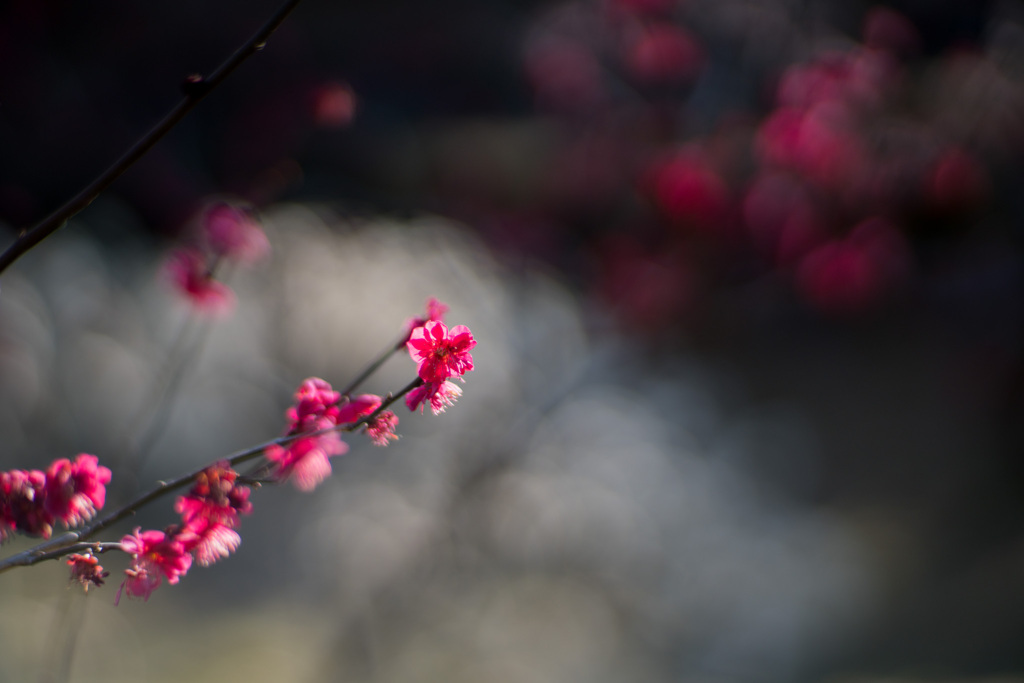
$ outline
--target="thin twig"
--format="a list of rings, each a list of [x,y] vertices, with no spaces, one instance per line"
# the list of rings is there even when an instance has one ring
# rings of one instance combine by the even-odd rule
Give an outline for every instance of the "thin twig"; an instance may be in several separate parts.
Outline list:
[[[147,133],[137,141],[112,165],[61,207],[30,229],[23,230],[13,243],[0,255],[0,274],[21,256],[60,228],[72,217],[92,203],[101,192],[143,156],[172,129],[207,95],[218,86],[249,57],[262,49],[270,36],[298,4],[301,0],[287,0],[273,16],[208,77],[191,77],[183,86],[184,98],[158,123]]]

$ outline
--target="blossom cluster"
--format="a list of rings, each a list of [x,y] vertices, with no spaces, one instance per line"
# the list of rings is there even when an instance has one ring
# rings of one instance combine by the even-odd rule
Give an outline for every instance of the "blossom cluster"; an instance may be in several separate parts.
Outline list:
[[[163,531],[136,529],[121,539],[121,549],[133,557],[115,601],[119,602],[122,592],[129,597],[140,597],[146,600],[165,578],[173,586],[189,571],[194,559],[200,566],[207,566],[237,550],[241,540],[236,530],[240,523],[240,516],[251,512],[252,506],[249,500],[250,488],[237,483],[238,475],[225,460],[208,467],[197,476],[189,493],[176,499],[175,510],[181,517],[180,524],[170,526]]]
[[[494,205],[488,233],[502,249],[517,248],[560,263],[559,245],[583,245],[585,286],[630,329],[655,332],[679,325],[715,324],[719,301],[764,299],[766,309],[782,303],[831,317],[858,319],[912,297],[931,263],[914,249],[933,237],[972,231],[1002,191],[995,178],[1024,139],[1023,85],[1004,64],[1014,63],[1001,41],[931,53],[909,19],[887,6],[864,7],[860,35],[827,35],[824,25],[807,32],[786,3],[724,3],[731,9],[716,17],[677,0],[613,0],[585,3],[565,1],[540,12],[524,40],[524,69],[540,111],[563,118],[560,136],[548,146],[547,168],[536,195],[513,213]]]
[[[424,325],[413,330],[407,343],[410,356],[418,365],[417,374],[425,383],[411,391],[406,398],[407,407],[412,411],[419,407],[422,413],[423,406],[429,403],[435,416],[444,411],[445,407],[453,405],[462,392],[460,388],[449,380],[453,378],[462,379],[463,374],[474,369],[472,356],[469,352],[477,343],[468,327],[461,325],[449,329],[441,320],[427,320]]]
[[[99,465],[98,457],[82,453],[74,461],[64,458],[55,460],[46,470],[13,470],[0,472],[0,542],[5,541],[17,531],[30,536],[50,537],[55,523],[59,522],[68,528],[79,526],[95,516],[105,503],[106,485],[111,481],[111,470]]]
[[[242,541],[237,530],[242,515],[251,513],[250,488],[239,483],[239,475],[226,460],[210,466],[196,476],[189,494],[179,497],[174,505],[181,521],[161,531],[136,529],[120,541],[119,548],[132,557],[117,596],[147,599],[164,580],[175,585],[195,563],[206,566],[233,553]],[[394,412],[386,409],[384,397],[373,394],[343,395],[323,379],[312,377],[303,381],[295,392],[293,405],[284,412],[287,423],[284,437],[262,449],[267,464],[254,471],[265,473],[273,483],[292,482],[299,491],[312,491],[332,473],[330,458],[349,451],[339,432],[362,428],[375,445],[384,446],[398,438],[395,431],[399,421]],[[462,391],[450,381],[473,369],[471,350],[477,344],[469,328],[460,325],[449,329],[441,320],[448,307],[431,298],[425,316],[408,322],[401,343],[391,350],[406,349],[417,366],[417,377],[405,400],[410,411],[429,403],[436,415],[453,404]],[[71,576],[85,587],[102,585],[107,574],[90,553],[70,556]]]
[[[214,316],[229,312],[234,306],[235,298],[231,289],[215,277],[216,266],[225,260],[241,264],[252,264],[268,258],[270,245],[264,232],[250,210],[242,206],[226,202],[218,202],[207,207],[199,217],[199,236],[196,245],[179,248],[169,255],[165,267],[167,278],[176,291],[197,311]]]
[[[285,415],[287,424],[283,438],[228,460],[217,461],[195,474],[161,487],[169,491],[191,481],[189,492],[177,498],[174,507],[179,520],[161,530],[136,528],[116,543],[91,543],[83,540],[159,495],[149,493],[78,536],[80,542],[49,549],[47,554],[66,554],[72,580],[86,589],[103,585],[108,574],[94,554],[117,549],[131,556],[114,604],[124,595],[145,600],[164,582],[176,585],[195,563],[205,567],[234,553],[242,542],[238,530],[242,516],[252,513],[249,483],[292,483],[301,491],[311,491],[331,474],[330,458],[348,452],[340,433],[361,430],[375,445],[384,446],[397,439],[398,416],[386,408],[405,393],[407,407],[413,411],[428,404],[437,415],[461,396],[461,389],[452,382],[475,368],[471,352],[477,343],[468,327],[460,325],[449,328],[442,320],[449,307],[431,298],[424,315],[407,321],[400,340],[388,354],[406,350],[417,367],[417,377],[399,395],[352,394],[354,387],[380,365],[378,360],[345,392],[336,391],[327,381],[312,376],[300,384]],[[0,472],[0,541],[16,532],[49,538],[56,522],[72,528],[91,520],[103,506],[111,473],[96,456],[82,453],[73,460],[57,459],[45,470]],[[233,468],[234,464],[263,455],[264,461],[243,477]],[[225,250],[232,244],[229,234],[217,238]]]

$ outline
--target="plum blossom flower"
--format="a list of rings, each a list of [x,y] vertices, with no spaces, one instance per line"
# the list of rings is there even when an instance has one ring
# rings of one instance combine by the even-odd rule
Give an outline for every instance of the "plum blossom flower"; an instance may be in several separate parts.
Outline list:
[[[71,554],[66,564],[71,567],[70,579],[74,582],[78,582],[86,593],[91,586],[101,587],[104,583],[104,579],[109,576],[110,572],[105,570],[94,555],[88,550],[85,554]]]
[[[375,445],[384,447],[388,445],[391,440],[395,440],[399,439],[395,431],[399,421],[397,416],[393,411],[388,410],[383,412],[368,423],[366,430],[367,434]]]
[[[111,481],[111,469],[99,465],[97,456],[82,453],[78,455],[74,463],[67,459],[59,459],[53,462],[46,472],[45,499],[46,513],[70,527],[77,526],[92,518],[105,503],[105,485]]]
[[[454,405],[455,401],[462,395],[462,389],[450,381],[424,383],[409,392],[406,396],[405,401],[408,408],[413,412],[419,407],[422,413],[424,407],[429,403],[434,415],[438,415],[444,411],[446,407]]]
[[[207,468],[196,477],[195,483],[187,496],[180,496],[175,505],[175,511],[182,515],[183,521],[186,525],[195,519],[201,518],[234,527],[240,523],[239,515],[251,513],[252,505],[248,499],[250,494],[250,487],[235,485],[238,475],[229,465],[227,461],[221,461]]]
[[[226,314],[234,307],[235,299],[232,290],[224,284],[214,279],[203,255],[199,250],[192,248],[184,248],[172,252],[165,265],[165,271],[173,287],[192,305],[199,311],[214,316]]]
[[[299,490],[311,491],[332,473],[329,458],[347,452],[348,447],[334,430],[323,433],[300,437],[285,446],[273,445],[268,447],[265,452],[267,459],[277,464],[276,475],[280,481],[291,479]],[[295,394],[296,405],[285,411],[291,424],[287,433],[291,435],[330,429],[338,424],[339,407],[335,404],[340,398],[340,394],[332,389],[329,383],[319,378],[310,378],[305,380]]]
[[[441,382],[453,376],[461,377],[464,373],[473,370],[473,360],[469,351],[477,345],[468,327],[461,325],[449,329],[445,324],[439,321],[428,321],[424,326],[414,330],[407,345],[411,357],[418,365],[418,375],[426,382]]]
[[[200,566],[208,566],[216,561],[227,557],[238,548],[241,542],[241,537],[231,526],[206,517],[195,517],[188,522],[185,527],[176,534],[176,539],[180,541],[185,551],[194,554],[195,559]]]
[[[367,394],[351,397],[348,402],[339,407],[338,424],[348,424],[353,423],[373,414],[380,407],[383,400],[380,396]],[[391,411],[384,411],[366,424],[366,432],[376,446],[387,446],[390,440],[397,440],[398,436],[394,433],[398,423],[398,417]]]
[[[381,405],[382,401],[381,397],[373,394],[364,394],[349,398],[348,402],[340,406],[337,418],[338,424],[346,424],[355,422],[371,414]]]
[[[166,578],[170,584],[174,585],[186,574],[192,563],[192,556],[186,549],[184,543],[175,536],[169,536],[161,531],[149,530],[140,533],[141,528],[137,527],[132,534],[122,538],[121,543],[122,549],[133,556],[131,566],[125,570],[126,579],[122,582],[115,599],[115,606],[119,601],[123,591],[129,598],[140,597],[147,601],[151,594],[162,582],[161,576]]]
[[[196,477],[195,483],[187,496],[179,496],[174,508],[182,517],[183,529],[176,535],[188,552],[192,552],[200,566],[207,566],[217,560],[226,557],[239,546],[241,539],[235,528],[240,524],[240,514],[250,514],[252,506],[249,500],[250,488],[236,485],[237,473],[231,469],[227,461],[221,461],[209,467]]]
[[[45,506],[46,474],[38,470],[13,470],[0,473],[0,542],[4,541],[17,530],[31,536],[51,537],[53,517],[47,512]]]
[[[270,252],[270,245],[265,234],[259,224],[248,211],[239,206],[224,202],[220,202],[209,207],[202,216],[201,223],[205,239],[211,250],[216,256],[247,264],[257,262],[266,258]]]

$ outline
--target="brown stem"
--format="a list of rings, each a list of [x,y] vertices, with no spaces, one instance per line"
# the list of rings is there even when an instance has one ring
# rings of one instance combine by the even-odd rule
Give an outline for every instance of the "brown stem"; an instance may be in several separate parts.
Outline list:
[[[30,229],[23,230],[16,239],[0,256],[0,274],[21,256],[64,225],[67,221],[94,201],[97,196],[145,154],[186,116],[200,101],[221,83],[248,58],[263,48],[268,39],[301,0],[287,0],[273,16],[248,40],[214,71],[207,77],[190,77],[183,86],[184,97],[168,114],[147,133],[130,147],[116,162],[57,210]]]

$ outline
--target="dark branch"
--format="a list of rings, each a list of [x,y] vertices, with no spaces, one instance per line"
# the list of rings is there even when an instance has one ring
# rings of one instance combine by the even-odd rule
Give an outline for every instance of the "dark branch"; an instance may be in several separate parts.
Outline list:
[[[262,49],[270,36],[301,0],[287,0],[274,15],[247,41],[213,72],[206,77],[189,76],[183,86],[184,97],[166,116],[132,146],[111,166],[62,206],[33,227],[22,232],[17,238],[0,256],[0,274],[24,254],[60,228],[72,217],[92,203],[99,194],[143,156],[172,129],[208,94],[219,85],[248,58]]]

